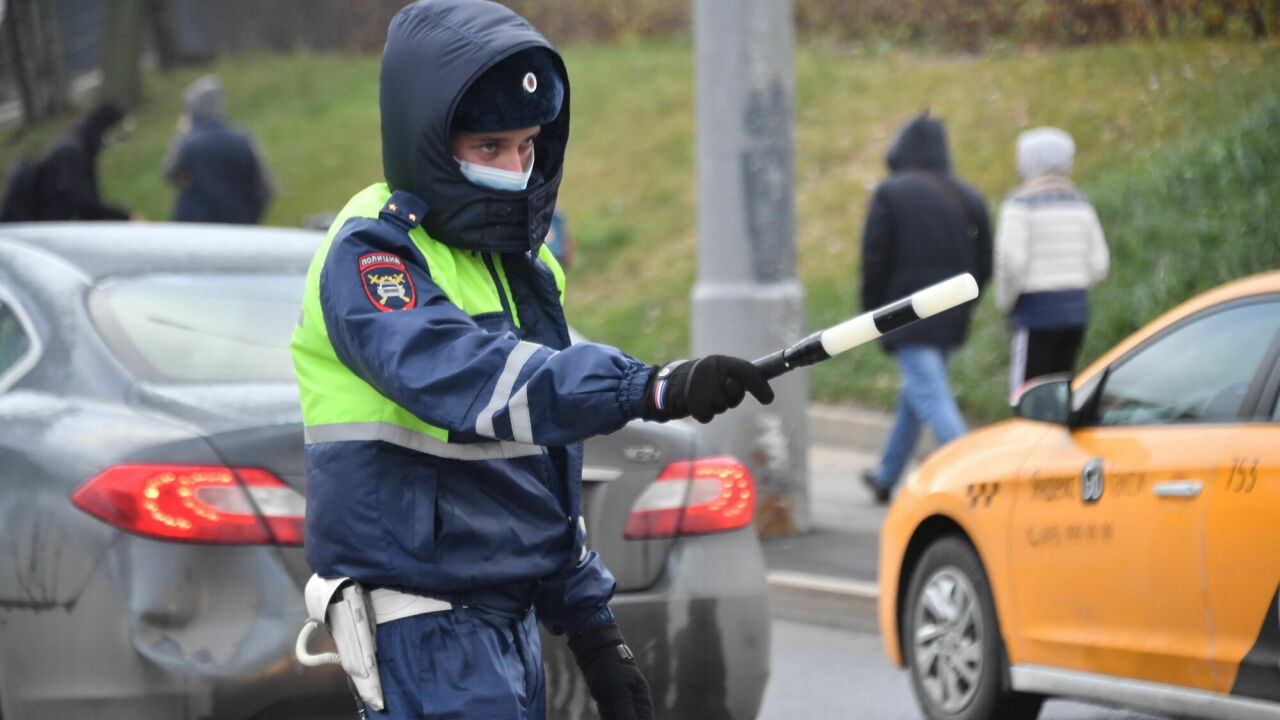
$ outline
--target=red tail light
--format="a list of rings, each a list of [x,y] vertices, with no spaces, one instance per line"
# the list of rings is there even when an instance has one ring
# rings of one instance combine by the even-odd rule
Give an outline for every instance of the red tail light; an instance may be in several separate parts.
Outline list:
[[[689,461],[676,462],[667,466],[658,477],[637,499],[628,518],[625,533],[626,539],[646,539],[726,531],[747,526],[753,519],[755,500],[754,482],[747,468],[734,458],[723,456]]]
[[[74,492],[71,499],[76,506],[113,526],[135,534],[169,541],[218,544],[263,544],[302,545],[305,499],[273,474],[262,469],[183,465],[129,464],[111,467],[87,482]]]

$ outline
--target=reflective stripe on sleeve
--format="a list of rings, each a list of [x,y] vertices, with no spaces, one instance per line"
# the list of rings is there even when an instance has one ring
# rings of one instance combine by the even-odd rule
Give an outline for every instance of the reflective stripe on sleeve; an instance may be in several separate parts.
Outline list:
[[[533,443],[532,422],[528,402],[527,389],[528,385],[526,382],[515,394],[508,405],[510,423],[514,441],[521,443]]]
[[[521,340],[508,356],[502,373],[498,380],[488,404],[478,415],[475,426],[476,433],[488,437],[496,437],[494,426],[494,416],[507,403],[520,372],[528,361],[542,346]]]
[[[542,446],[504,441],[476,443],[449,443],[428,435],[388,423],[378,422],[359,422],[355,423],[335,423],[304,427],[304,443],[309,444],[348,441],[381,441],[441,458],[461,460],[484,460],[513,458],[542,454],[545,450]]]

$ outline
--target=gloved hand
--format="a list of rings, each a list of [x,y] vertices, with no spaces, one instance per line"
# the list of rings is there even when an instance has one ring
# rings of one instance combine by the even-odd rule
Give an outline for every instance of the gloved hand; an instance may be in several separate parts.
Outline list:
[[[583,674],[602,720],[653,720],[653,707],[649,687],[615,623],[605,623],[589,627],[569,638],[568,644]]]
[[[739,405],[749,390],[764,405],[773,401],[774,394],[762,372],[751,362],[736,357],[721,355],[710,355],[701,358],[672,362],[655,371],[647,384],[642,415],[647,420],[667,420],[691,416],[702,423],[707,423],[716,415]]]

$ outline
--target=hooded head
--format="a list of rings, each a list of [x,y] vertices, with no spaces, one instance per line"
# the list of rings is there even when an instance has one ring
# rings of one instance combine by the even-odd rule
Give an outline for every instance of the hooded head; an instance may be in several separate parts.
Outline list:
[[[569,124],[569,86],[563,62],[547,41],[521,17],[501,5],[485,0],[420,0],[401,10],[391,22],[382,60],[380,96],[384,175],[391,188],[415,194],[429,205],[422,226],[434,239],[464,249],[497,252],[524,252],[536,248],[547,234],[561,177]],[[451,149],[451,134],[458,130],[481,132],[539,126],[541,130],[534,142],[534,165],[527,188],[519,191],[495,190],[468,181]]]
[[[927,113],[923,113],[904,124],[900,129],[898,135],[887,154],[886,162],[891,172],[900,172],[912,170],[928,170],[945,173],[950,172],[950,162],[945,129],[941,120],[929,117]]]
[[[1060,129],[1052,127],[1040,127],[1021,133],[1018,137],[1016,147],[1016,160],[1019,173],[1024,180],[1029,180],[1042,175],[1050,174],[1067,175],[1072,168],[1075,150],[1074,142],[1070,134]]]
[[[80,141],[90,153],[95,153],[100,150],[104,142],[104,136],[125,119],[125,114],[118,105],[111,102],[104,102],[93,109],[80,124],[76,131]]]
[[[222,119],[224,110],[222,89],[216,75],[206,75],[196,80],[186,87],[183,93],[183,113],[190,118],[193,123],[198,123],[210,121],[218,121]]]

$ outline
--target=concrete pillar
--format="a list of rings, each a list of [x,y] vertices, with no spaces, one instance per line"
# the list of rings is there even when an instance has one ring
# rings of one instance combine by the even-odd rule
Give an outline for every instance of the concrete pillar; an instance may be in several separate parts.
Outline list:
[[[720,353],[755,359],[785,346],[805,335],[804,292],[796,277],[793,129],[794,125],[793,21],[791,0],[696,0],[694,15],[696,70],[696,141],[698,209],[698,277],[692,293],[691,335],[693,355]],[[707,429],[716,446],[748,462],[760,494],[758,526],[762,536],[788,534],[807,529],[807,371],[799,369],[772,382],[778,396],[770,407],[748,400],[742,408],[718,417]]]

